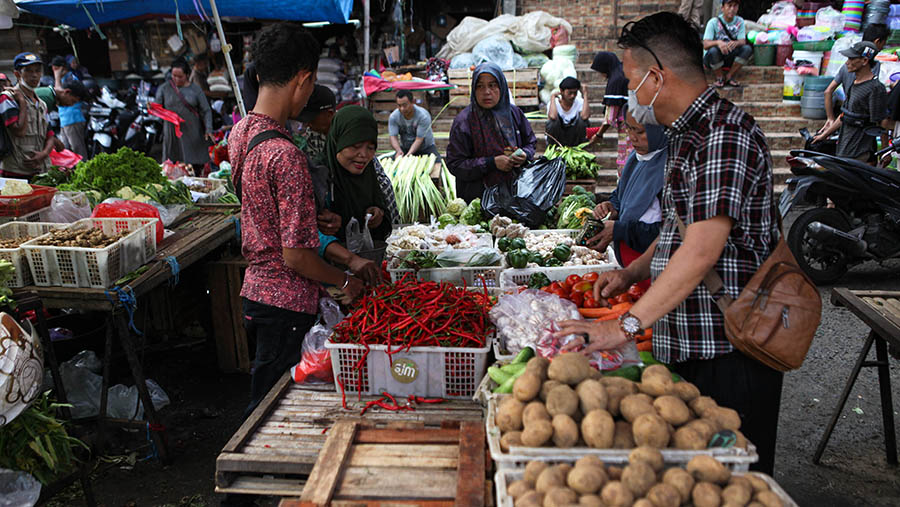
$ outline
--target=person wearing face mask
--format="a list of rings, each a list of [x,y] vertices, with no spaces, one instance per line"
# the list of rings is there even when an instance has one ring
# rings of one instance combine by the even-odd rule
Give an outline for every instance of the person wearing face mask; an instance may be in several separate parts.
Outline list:
[[[587,335],[587,351],[617,349],[652,325],[652,355],[722,406],[736,410],[742,419],[741,432],[756,445],[760,460],[749,468],[771,474],[773,469],[783,374],[741,353],[732,346],[725,332],[724,316],[703,281],[712,268],[723,280],[723,289],[715,295],[736,298],[777,245],[780,233],[773,197],[772,161],[765,136],[753,117],[719,95],[714,87],[708,87],[702,61],[702,41],[692,25],[676,14],[662,12],[625,25],[618,42],[623,51],[624,72],[629,81],[629,110],[638,124],[668,126],[668,156],[662,202],[662,223],[658,240],[626,268],[601,274],[594,286],[596,300],[624,293],[632,284],[651,276],[651,288],[617,321],[570,321],[561,323],[559,338],[573,333]]]
[[[617,186],[608,200],[596,206],[593,213],[595,218],[600,219],[609,216],[604,222],[604,229],[596,236],[588,241],[588,246],[603,253],[611,242],[621,267],[627,267],[644,253],[658,236],[662,217],[659,196],[663,187],[667,153],[667,140],[663,127],[656,125],[645,126],[638,123],[630,113],[626,110],[626,129],[634,148],[627,161]],[[650,286],[649,278],[638,283],[645,290]]]
[[[38,86],[43,72],[43,63],[37,55],[27,52],[18,54],[14,59],[14,74],[17,80],[16,86],[0,93],[0,116],[8,132],[11,142],[11,148],[0,164],[0,176],[11,178],[28,179],[50,168],[49,154],[55,148],[62,150],[63,146],[49,127],[48,105],[36,95],[35,90]]]
[[[475,68],[472,80],[470,104],[457,115],[451,127],[449,143],[446,154],[448,169],[457,179],[457,195],[468,202],[483,195],[485,187],[517,178],[516,170],[534,157],[537,140],[528,120],[517,106],[511,104],[509,91],[505,75],[495,63],[484,63]]]
[[[178,114],[184,121],[180,126],[182,136],[178,138],[173,124],[165,121],[162,159],[191,164],[194,168],[195,173],[199,175],[204,165],[209,162],[208,146],[214,142],[211,110],[206,96],[198,85],[189,81],[191,71],[190,67],[185,60],[177,60],[172,66],[170,79],[158,88],[155,101],[165,108]]]
[[[548,118],[545,129],[549,143],[560,144],[564,146],[575,146],[582,143],[586,140],[586,130],[589,125],[590,113],[589,101],[586,95],[586,90],[576,78],[570,76],[565,78],[560,82],[559,89],[551,94],[550,100],[547,111]]]

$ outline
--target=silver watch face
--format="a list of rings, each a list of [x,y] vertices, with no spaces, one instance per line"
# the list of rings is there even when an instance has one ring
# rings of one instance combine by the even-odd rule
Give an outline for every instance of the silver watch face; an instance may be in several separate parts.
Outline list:
[[[624,318],[622,322],[624,330],[629,333],[638,333],[642,330],[640,320],[636,317],[632,316],[628,316]]]

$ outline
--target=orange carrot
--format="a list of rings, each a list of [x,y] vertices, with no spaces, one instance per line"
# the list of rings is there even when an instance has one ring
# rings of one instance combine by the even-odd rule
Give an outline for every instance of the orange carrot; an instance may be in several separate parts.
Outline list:
[[[652,340],[645,340],[647,341],[638,342],[636,345],[638,351],[652,351]]]

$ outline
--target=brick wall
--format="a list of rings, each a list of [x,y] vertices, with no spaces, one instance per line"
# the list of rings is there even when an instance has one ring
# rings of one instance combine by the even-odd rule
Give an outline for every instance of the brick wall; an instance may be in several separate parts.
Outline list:
[[[616,50],[615,44],[622,26],[628,22],[659,11],[677,11],[680,0],[661,0],[655,1],[629,0],[517,0],[517,14],[521,15],[533,11],[542,10],[552,15],[566,19],[573,27],[572,42],[578,47],[581,60],[594,52],[604,50]],[[614,4],[617,16],[614,23],[613,17]]]

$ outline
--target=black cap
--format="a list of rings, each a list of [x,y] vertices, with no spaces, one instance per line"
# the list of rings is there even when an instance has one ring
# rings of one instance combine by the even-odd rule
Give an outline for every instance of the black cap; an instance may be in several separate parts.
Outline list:
[[[316,84],[312,93],[305,107],[301,112],[297,120],[304,123],[309,123],[322,111],[336,107],[336,99],[334,93],[326,86]]]

